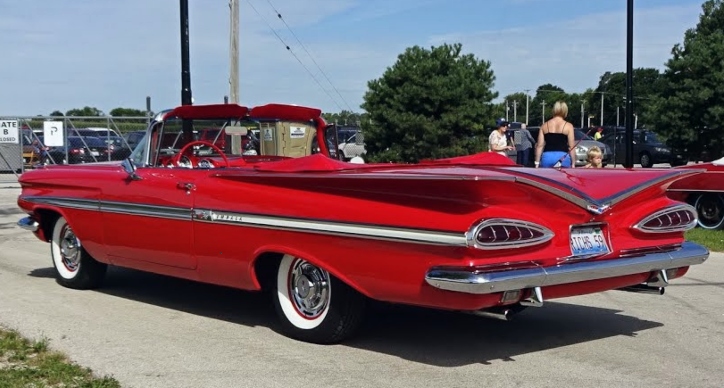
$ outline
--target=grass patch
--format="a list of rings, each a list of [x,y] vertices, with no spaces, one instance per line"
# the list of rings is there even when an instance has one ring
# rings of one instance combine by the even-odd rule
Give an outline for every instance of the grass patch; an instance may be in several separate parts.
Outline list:
[[[687,240],[706,246],[710,251],[717,252],[724,252],[724,230],[708,230],[697,227],[687,232],[685,236]]]
[[[73,363],[60,353],[49,350],[49,341],[44,338],[35,342],[22,337],[15,331],[0,328],[0,388],[41,387],[115,388],[120,388],[119,382],[110,377],[99,378],[93,375],[90,369],[81,367]]]

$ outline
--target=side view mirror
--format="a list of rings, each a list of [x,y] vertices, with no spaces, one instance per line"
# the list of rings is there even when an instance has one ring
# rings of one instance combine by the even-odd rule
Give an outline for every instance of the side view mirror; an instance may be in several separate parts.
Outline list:
[[[128,158],[124,159],[121,165],[124,170],[128,175],[130,179],[135,181],[143,179],[141,177],[137,175],[136,171],[136,167],[135,165],[130,158]]]

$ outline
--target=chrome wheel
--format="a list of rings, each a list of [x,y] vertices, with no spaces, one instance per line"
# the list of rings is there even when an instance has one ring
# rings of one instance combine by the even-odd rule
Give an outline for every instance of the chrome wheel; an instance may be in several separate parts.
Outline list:
[[[698,222],[699,226],[705,229],[721,229],[724,224],[724,199],[722,196],[715,194],[704,194],[697,198],[695,205],[698,215]]]
[[[288,280],[289,298],[298,314],[307,319],[314,319],[324,312],[329,304],[330,296],[330,278],[328,272],[313,265],[303,260],[298,259],[293,263],[288,276]]]
[[[62,262],[66,269],[71,272],[77,271],[81,261],[81,247],[80,242],[73,232],[69,225],[65,224],[61,230],[60,235],[60,253]]]

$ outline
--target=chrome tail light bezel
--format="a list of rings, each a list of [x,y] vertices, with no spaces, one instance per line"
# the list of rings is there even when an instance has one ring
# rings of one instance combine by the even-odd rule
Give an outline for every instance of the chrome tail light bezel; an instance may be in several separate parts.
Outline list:
[[[691,205],[682,203],[677,205],[670,206],[652,213],[633,225],[632,229],[645,233],[667,233],[684,232],[692,229],[697,226],[698,219],[696,209]],[[679,213],[679,219],[683,221],[674,226],[647,226],[646,224],[654,220],[664,216],[668,216],[675,213]],[[687,219],[683,220],[680,213],[687,214]]]
[[[514,219],[495,218],[480,221],[471,227],[466,234],[467,247],[470,247],[485,250],[491,250],[512,249],[528,247],[542,244],[551,240],[555,235],[551,230],[540,225],[531,222]],[[528,229],[536,232],[540,235],[524,239],[518,238],[519,239],[488,243],[479,241],[477,237],[482,230],[492,226],[501,226],[505,228],[517,228],[519,232],[521,228]]]

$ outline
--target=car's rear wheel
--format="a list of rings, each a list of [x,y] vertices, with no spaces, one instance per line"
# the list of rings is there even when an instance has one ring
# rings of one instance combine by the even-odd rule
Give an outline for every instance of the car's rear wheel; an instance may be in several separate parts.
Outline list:
[[[706,193],[699,196],[694,203],[694,207],[696,208],[698,217],[698,225],[704,229],[715,230],[724,228],[724,196],[717,194]]]
[[[70,226],[63,217],[59,217],[56,222],[53,228],[51,243],[51,255],[56,272],[56,281],[63,286],[76,289],[89,289],[97,287],[104,281],[107,265],[99,262],[92,258],[86,251]]]
[[[640,155],[640,162],[641,166],[645,168],[649,168],[653,166],[652,162],[651,157],[647,152],[645,152]]]
[[[286,254],[281,261],[278,269],[273,300],[284,333],[290,337],[309,342],[325,344],[338,342],[350,336],[358,327],[361,322],[366,302],[365,297],[322,269],[302,259]]]

